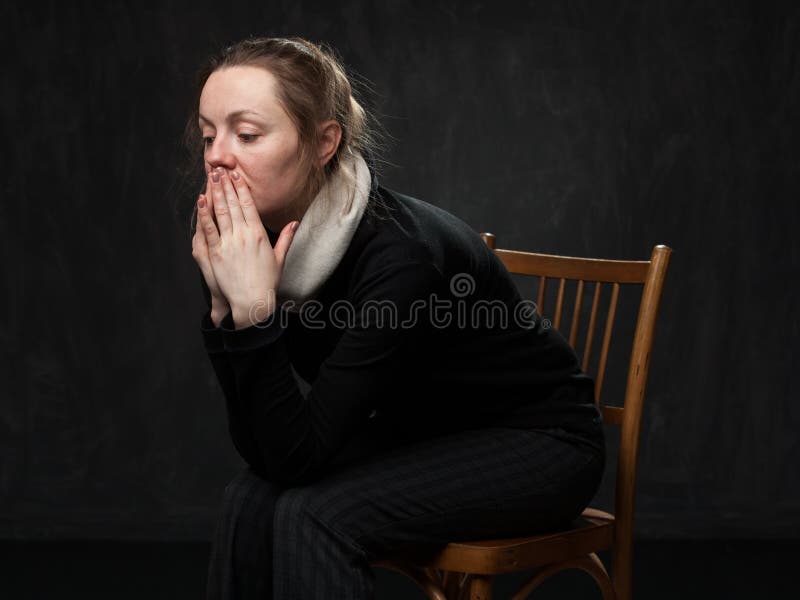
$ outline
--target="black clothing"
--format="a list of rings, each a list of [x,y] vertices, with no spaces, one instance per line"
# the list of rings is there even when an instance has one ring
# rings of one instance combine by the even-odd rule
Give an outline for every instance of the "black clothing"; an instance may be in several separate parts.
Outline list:
[[[255,474],[249,467],[240,471],[225,488],[211,546],[205,600],[323,600],[334,599],[362,600],[375,599],[375,575],[370,565],[374,560],[402,556],[410,546],[416,559],[424,561],[426,552],[437,553],[448,542],[534,535],[564,528],[592,500],[602,478],[605,453],[573,443],[557,430],[480,428],[434,437],[383,452],[365,453],[365,459],[329,472],[309,485],[289,488]]]
[[[505,266],[474,230],[457,217],[424,201],[379,186],[374,180],[368,206],[340,263],[314,298],[317,313],[291,312],[284,305],[262,323],[235,331],[230,312],[217,329],[206,312],[201,324],[205,345],[225,396],[231,435],[238,452],[260,476],[287,483],[309,482],[322,475],[366,430],[373,436],[412,441],[461,430],[481,427],[561,428],[579,443],[601,449],[603,434],[601,416],[593,401],[594,381],[581,371],[577,357],[559,331],[545,327],[538,312],[525,318],[522,299]],[[292,370],[312,386],[304,396]],[[201,275],[206,300],[210,308],[210,294]],[[273,245],[277,234],[268,230]]]

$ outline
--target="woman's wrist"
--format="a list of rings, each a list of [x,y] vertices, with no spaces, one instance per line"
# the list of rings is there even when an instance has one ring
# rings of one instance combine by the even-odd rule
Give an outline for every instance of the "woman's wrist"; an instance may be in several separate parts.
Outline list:
[[[237,330],[249,327],[263,322],[269,318],[276,310],[277,304],[274,292],[268,294],[266,299],[253,302],[247,305],[239,306],[232,306],[231,311],[235,329]]]
[[[212,298],[212,304],[210,313],[210,317],[216,328],[219,327],[222,320],[231,310],[230,307],[226,301],[220,301]]]

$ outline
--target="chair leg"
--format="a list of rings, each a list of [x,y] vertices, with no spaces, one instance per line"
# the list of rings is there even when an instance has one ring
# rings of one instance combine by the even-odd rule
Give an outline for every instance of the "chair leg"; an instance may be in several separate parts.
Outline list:
[[[460,600],[461,596],[464,574],[462,573],[451,571],[444,571],[441,579],[442,583],[442,588],[448,600]]]
[[[617,596],[609,576],[602,562],[594,552],[583,557],[545,566],[530,579],[512,596],[512,600],[524,600],[542,583],[551,576],[561,571],[574,568],[582,570],[587,573],[594,579],[601,591],[604,600],[617,600]]]
[[[472,579],[476,576],[472,574],[466,574],[460,588],[459,592],[455,598],[455,600],[470,600],[471,587]]]
[[[470,600],[471,586],[471,582],[474,575],[470,574],[452,571],[443,571],[442,580],[442,586],[447,600]]]
[[[493,577],[486,575],[474,575],[470,584],[470,600],[492,600],[492,585]]]

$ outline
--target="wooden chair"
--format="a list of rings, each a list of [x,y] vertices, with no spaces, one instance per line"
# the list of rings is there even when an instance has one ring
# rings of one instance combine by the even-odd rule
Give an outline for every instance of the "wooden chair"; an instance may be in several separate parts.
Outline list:
[[[600,408],[605,423],[621,426],[613,514],[588,507],[567,531],[515,538],[482,540],[449,543],[432,558],[416,561],[413,554],[374,561],[373,565],[398,571],[409,577],[433,600],[490,600],[494,575],[534,569],[534,574],[512,595],[512,600],[522,600],[551,575],[566,569],[581,569],[594,578],[605,599],[631,600],[632,590],[632,537],[637,456],[640,424],[658,309],[672,248],[662,245],[655,246],[649,261],[629,261],[568,257],[495,248],[495,235],[482,232],[482,239],[496,252],[510,273],[538,276],[539,282],[537,308],[540,314],[552,315],[552,325],[567,336],[561,326],[567,280],[578,281],[570,322],[569,343],[576,351],[584,289],[593,283],[591,311],[584,336],[582,367],[587,373],[594,341],[602,287],[610,284],[611,288],[595,381],[595,401]],[[600,402],[620,286],[626,284],[643,284],[628,365],[623,406],[612,406]],[[548,280],[558,280],[556,304],[552,313],[545,313],[545,291]],[[596,552],[611,550],[613,572],[611,578]]]

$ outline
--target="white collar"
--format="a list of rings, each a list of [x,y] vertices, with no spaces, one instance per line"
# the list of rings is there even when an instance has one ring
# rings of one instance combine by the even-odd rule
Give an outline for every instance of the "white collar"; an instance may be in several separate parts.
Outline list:
[[[371,176],[367,163],[359,152],[346,152],[342,156],[340,165],[334,176],[323,186],[302,217],[286,256],[277,294],[279,305],[290,299],[296,303],[285,306],[289,311],[298,311],[304,302],[312,298],[339,263],[349,245],[366,207],[371,188]],[[340,170],[345,169],[355,176],[355,187]]]

